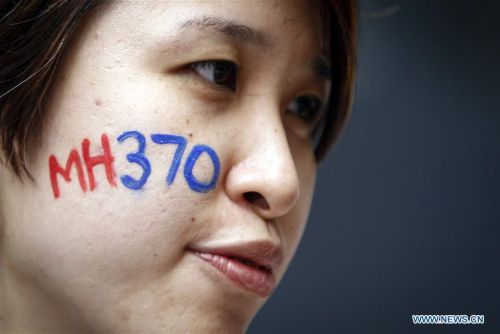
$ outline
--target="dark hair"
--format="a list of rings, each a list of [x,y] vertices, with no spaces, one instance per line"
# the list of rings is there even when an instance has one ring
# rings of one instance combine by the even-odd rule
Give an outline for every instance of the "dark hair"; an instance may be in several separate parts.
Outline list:
[[[38,130],[58,66],[67,50],[76,27],[84,16],[106,0],[5,0],[0,6],[0,142],[4,157],[3,161],[19,178],[24,174],[32,179],[25,162],[25,149],[29,137]],[[328,150],[339,135],[350,113],[355,70],[356,50],[356,11],[355,0],[318,0],[321,25],[324,32],[323,41],[331,60],[332,72],[332,88],[329,100],[329,108],[323,121],[323,127],[315,153],[317,161],[321,161],[326,155]]]

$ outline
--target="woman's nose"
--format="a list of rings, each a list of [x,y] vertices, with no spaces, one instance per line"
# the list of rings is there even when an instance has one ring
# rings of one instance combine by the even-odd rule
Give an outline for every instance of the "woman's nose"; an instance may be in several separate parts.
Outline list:
[[[254,125],[248,124],[239,134],[237,157],[228,173],[225,182],[226,192],[233,201],[239,203],[243,202],[250,205],[255,212],[265,219],[272,219],[283,215],[290,211],[298,200],[300,187],[298,175],[285,132],[279,115],[275,122],[264,121],[260,122],[250,122]]]

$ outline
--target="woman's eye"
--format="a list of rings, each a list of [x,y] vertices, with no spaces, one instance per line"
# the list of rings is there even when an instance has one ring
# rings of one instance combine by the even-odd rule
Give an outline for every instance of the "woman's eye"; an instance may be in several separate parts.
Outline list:
[[[309,124],[313,124],[318,118],[318,116],[322,109],[322,103],[318,97],[309,94],[307,95],[300,96],[293,101],[288,107],[288,112],[296,113],[295,114]]]
[[[229,61],[202,61],[191,64],[190,67],[205,79],[212,83],[216,85],[225,87],[233,91],[237,90],[236,89],[237,79],[237,75],[238,67],[233,63]]]

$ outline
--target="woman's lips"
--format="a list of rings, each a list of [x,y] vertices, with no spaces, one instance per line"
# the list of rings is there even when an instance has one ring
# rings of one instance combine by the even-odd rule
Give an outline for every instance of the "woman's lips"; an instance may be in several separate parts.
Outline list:
[[[219,271],[224,276],[237,285],[247,291],[252,292],[261,297],[269,297],[276,286],[276,281],[272,269],[268,267],[260,266],[246,259],[216,254],[193,251],[197,256]]]

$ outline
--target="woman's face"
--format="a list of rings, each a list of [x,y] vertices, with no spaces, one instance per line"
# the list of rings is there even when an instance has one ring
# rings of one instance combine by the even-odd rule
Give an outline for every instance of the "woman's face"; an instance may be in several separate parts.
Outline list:
[[[315,10],[306,1],[120,1],[98,9],[80,28],[56,78],[54,92],[45,114],[41,142],[33,143],[28,159],[38,185],[17,181],[2,167],[2,192],[4,280],[4,305],[15,305],[27,315],[36,308],[41,328],[57,318],[59,328],[80,329],[105,332],[243,332],[282,277],[294,254],[306,224],[314,187],[316,166],[310,135],[331,86],[325,76]],[[9,308],[4,307],[4,319],[9,320]],[[64,177],[66,166],[69,171],[70,183]]]

